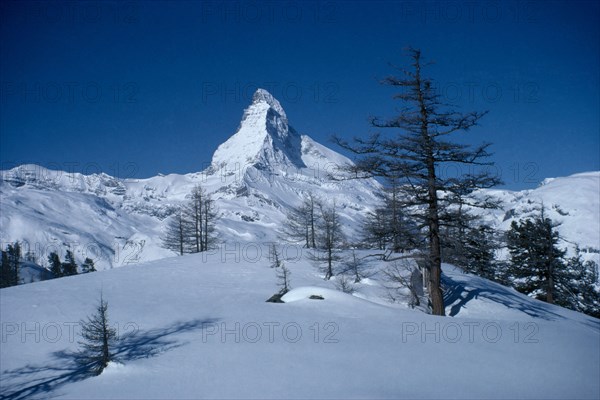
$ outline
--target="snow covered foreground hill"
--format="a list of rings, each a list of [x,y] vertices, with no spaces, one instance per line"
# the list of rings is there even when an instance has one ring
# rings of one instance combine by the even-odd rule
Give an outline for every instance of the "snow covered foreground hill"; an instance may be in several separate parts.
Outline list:
[[[200,254],[171,258],[100,272],[9,288],[0,290],[1,340],[0,399],[149,399],[241,398],[246,399],[324,398],[549,399],[596,399],[600,397],[600,320],[534,300],[504,287],[444,265],[448,317],[437,317],[385,302],[379,274],[357,285],[355,296],[334,289],[334,282],[325,282],[306,259],[295,257],[285,263],[292,272],[292,291],[285,296],[286,304],[265,303],[278,288],[264,248],[263,256],[245,253]],[[119,330],[121,340],[114,348],[117,358],[100,376],[91,377],[75,363],[73,355],[79,348],[77,322],[94,311],[101,291],[109,304],[110,323]],[[325,300],[307,299],[312,295],[321,295]]]

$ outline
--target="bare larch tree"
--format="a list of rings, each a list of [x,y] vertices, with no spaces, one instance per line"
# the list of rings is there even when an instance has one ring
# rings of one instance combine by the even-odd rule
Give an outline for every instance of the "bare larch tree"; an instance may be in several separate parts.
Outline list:
[[[440,220],[441,212],[453,196],[440,196],[441,192],[452,193],[455,189],[492,187],[500,181],[486,169],[477,166],[492,165],[484,160],[491,155],[488,151],[489,142],[476,147],[449,141],[448,136],[454,133],[467,131],[476,125],[485,112],[460,113],[444,102],[434,88],[433,80],[422,75],[423,64],[420,50],[410,48],[408,53],[412,61],[412,70],[400,69],[402,77],[390,76],[383,80],[383,84],[402,89],[394,98],[402,102],[403,106],[395,118],[384,120],[374,117],[370,120],[374,127],[398,129],[399,133],[393,137],[375,133],[366,138],[356,138],[350,143],[338,137],[333,138],[340,146],[358,155],[355,165],[345,166],[355,178],[382,177],[388,179],[399,179],[405,192],[406,206],[427,236],[427,267],[429,274],[428,290],[431,312],[436,315],[445,315],[443,294],[441,286],[441,263]],[[445,177],[438,173],[447,162],[462,166],[462,176]]]

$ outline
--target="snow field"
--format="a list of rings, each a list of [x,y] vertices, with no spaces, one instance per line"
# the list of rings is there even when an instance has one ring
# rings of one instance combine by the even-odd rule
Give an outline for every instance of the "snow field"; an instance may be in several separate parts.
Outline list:
[[[284,296],[285,304],[265,303],[277,289],[275,273],[264,256],[252,263],[243,257],[222,259],[222,254],[199,254],[166,259],[95,273],[4,289],[0,292],[2,324],[1,394],[6,398],[176,398],[582,398],[597,398],[599,394],[600,325],[598,320],[527,298],[509,289],[445,265],[445,278],[456,294],[446,310],[455,317],[434,317],[385,300],[377,273],[364,284],[356,284],[357,297],[335,290],[334,282],[325,282],[306,258],[285,264],[291,271],[292,290]],[[117,360],[99,377],[85,378],[72,364],[67,354],[78,349],[77,338],[70,334],[76,323],[94,310],[101,290],[109,305],[110,322],[119,327],[122,341],[115,348]],[[310,295],[321,295],[325,300],[310,300]],[[436,385],[430,381],[431,373],[439,379]]]

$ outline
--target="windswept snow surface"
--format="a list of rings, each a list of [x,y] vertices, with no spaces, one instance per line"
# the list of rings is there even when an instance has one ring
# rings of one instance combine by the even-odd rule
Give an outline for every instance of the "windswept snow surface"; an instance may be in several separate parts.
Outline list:
[[[165,259],[121,268],[4,289],[0,290],[0,306],[2,327],[0,377],[1,399],[102,399],[291,398],[326,398],[547,399],[600,398],[600,320],[536,301],[497,284],[462,273],[445,264],[444,282],[448,293],[447,317],[433,317],[400,305],[387,303],[377,273],[366,282],[357,284],[355,297],[335,290],[335,281],[325,282],[306,258],[284,253],[293,289],[280,305],[264,301],[277,291],[275,270],[269,267],[266,248],[240,244],[236,252],[230,247],[215,252]],[[108,302],[110,322],[118,329],[122,339],[114,348],[117,357],[99,377],[89,377],[73,360],[72,353],[78,350],[76,322],[94,312],[101,291]],[[321,295],[325,300],[309,300],[312,294]],[[375,272],[380,266],[375,262],[372,267]]]

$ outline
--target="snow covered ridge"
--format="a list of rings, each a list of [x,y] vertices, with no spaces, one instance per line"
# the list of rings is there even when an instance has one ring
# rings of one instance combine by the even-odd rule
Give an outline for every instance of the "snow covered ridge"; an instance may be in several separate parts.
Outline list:
[[[502,216],[496,213],[498,227],[504,230],[509,229],[511,221],[529,217],[538,212],[539,208],[543,203],[546,210],[547,216],[557,223],[561,224],[557,229],[564,240],[561,246],[571,248],[576,244],[580,246],[584,253],[592,253],[597,255],[600,250],[600,171],[580,173],[565,177],[546,179],[537,189],[518,192],[491,190],[485,191],[501,200],[503,204]]]
[[[145,179],[120,179],[104,174],[84,174],[51,170],[35,165],[24,165],[0,172],[1,216],[0,242],[6,243],[20,240],[42,260],[53,250],[64,251],[64,246],[76,247],[75,257],[80,262],[91,253],[97,261],[96,266],[101,269],[162,258],[173,254],[160,246],[166,220],[186,198],[195,185],[200,184],[215,198],[221,217],[218,228],[219,240],[224,243],[241,242],[267,242],[276,240],[288,209],[299,204],[309,191],[326,200],[335,199],[348,236],[356,236],[362,216],[379,201],[378,194],[380,186],[375,180],[345,181],[331,178],[342,173],[338,168],[351,160],[316,142],[307,135],[299,134],[288,123],[288,119],[280,103],[265,90],[259,89],[243,114],[239,129],[217,149],[209,166],[198,173],[161,175]]]
[[[142,179],[119,179],[104,173],[84,175],[80,173],[50,170],[34,164],[24,165],[0,172],[0,241],[4,244],[20,240],[43,261],[51,251],[63,252],[66,246],[76,247],[76,260],[81,263],[87,255],[95,258],[97,268],[103,269],[167,257],[174,254],[160,246],[166,220],[186,198],[195,184],[201,184],[216,200],[221,217],[217,230],[221,243],[241,243],[278,241],[278,231],[290,208],[299,204],[309,191],[328,201],[335,199],[346,235],[357,239],[365,213],[380,204],[378,193],[381,187],[375,180],[339,180],[344,174],[338,167],[351,162],[348,158],[296,131],[291,125],[281,103],[265,90],[259,89],[243,114],[238,130],[215,151],[211,162],[202,171],[183,175],[171,174]],[[589,172],[566,177],[546,180],[538,189],[525,191],[487,190],[479,193],[492,196],[502,201],[502,210],[484,211],[484,216],[492,226],[508,229],[512,221],[529,216],[543,202],[550,218],[563,224],[558,228],[568,247],[577,242],[588,255],[600,249],[600,172]],[[89,169],[97,171],[96,165]]]

